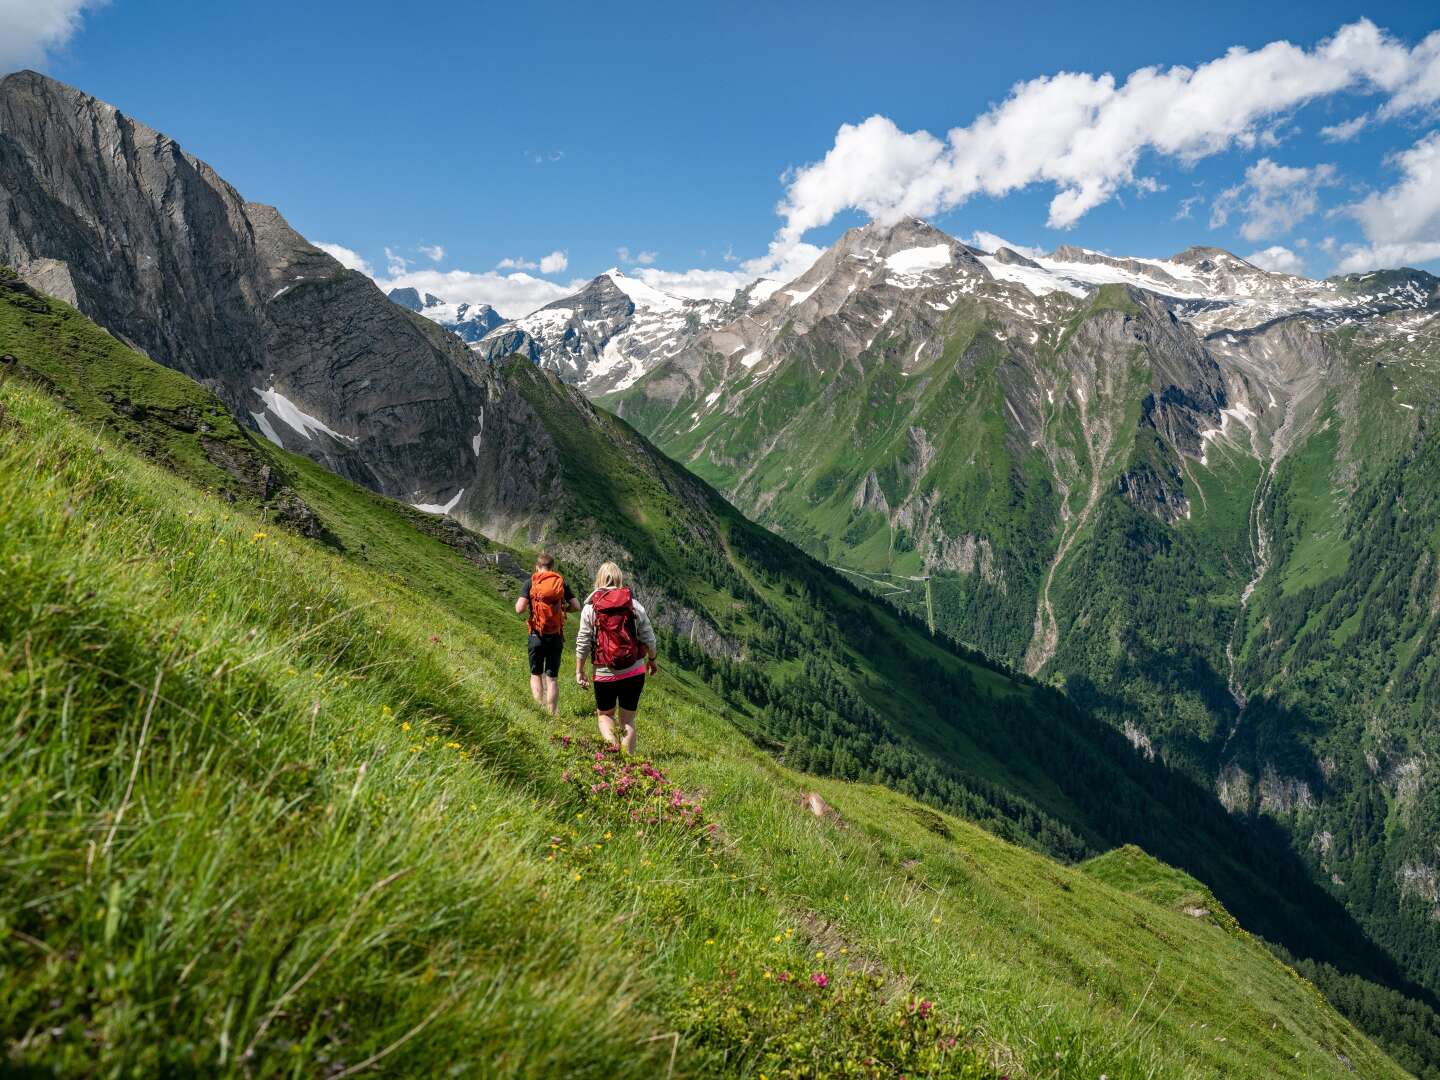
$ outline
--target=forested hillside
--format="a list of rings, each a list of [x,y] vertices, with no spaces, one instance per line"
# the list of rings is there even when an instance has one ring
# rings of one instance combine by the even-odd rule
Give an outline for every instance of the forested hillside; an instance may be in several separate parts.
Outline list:
[[[703,334],[627,388],[602,398],[747,513],[903,611],[1066,692],[1071,701],[1123,734],[1139,753],[1182,771],[1263,832],[1278,826],[1317,887],[1343,904],[1415,981],[1440,994],[1440,806],[1434,773],[1440,716],[1432,684],[1440,597],[1440,536],[1431,520],[1437,493],[1432,429],[1440,394],[1440,281],[1408,269],[1315,281],[1267,271],[1218,249],[1194,248],[1167,259],[1123,259],[1067,247],[1034,261],[1007,249],[982,253],[919,221],[851,229],[814,267],[757,311]]]

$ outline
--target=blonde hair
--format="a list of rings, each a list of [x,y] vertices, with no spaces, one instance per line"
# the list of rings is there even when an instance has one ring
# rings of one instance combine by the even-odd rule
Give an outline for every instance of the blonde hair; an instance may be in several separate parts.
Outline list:
[[[593,587],[596,591],[609,588],[617,588],[623,586],[623,575],[619,566],[613,562],[606,562],[600,566],[596,574]]]

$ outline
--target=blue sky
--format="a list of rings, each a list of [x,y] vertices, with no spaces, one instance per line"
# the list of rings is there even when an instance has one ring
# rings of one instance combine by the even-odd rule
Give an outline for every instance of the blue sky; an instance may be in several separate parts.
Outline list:
[[[253,200],[274,203],[308,239],[349,248],[380,280],[396,277],[457,299],[487,300],[514,316],[617,262],[674,291],[722,293],[753,273],[790,274],[845,226],[912,210],[964,239],[979,230],[1045,249],[1067,242],[1119,253],[1161,256],[1201,242],[1313,275],[1395,261],[1440,269],[1440,68],[1440,7],[1433,3],[1179,4],[814,3],[708,5],[543,3],[464,5],[341,2],[205,4],[135,0],[0,0],[0,67],[35,65],[173,136]],[[1123,94],[1130,73],[1153,65],[1162,75]],[[1207,81],[1168,69],[1217,63]],[[1220,60],[1238,46],[1252,52],[1245,62]],[[387,251],[406,262],[403,275],[392,275]]]

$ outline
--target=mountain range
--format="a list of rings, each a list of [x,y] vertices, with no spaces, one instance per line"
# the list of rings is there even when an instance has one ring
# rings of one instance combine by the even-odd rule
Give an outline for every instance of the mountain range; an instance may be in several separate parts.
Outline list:
[[[795,281],[701,308],[706,318],[648,320],[647,351],[623,368],[573,361],[575,343],[613,341],[615,321],[591,300],[613,292],[611,275],[480,342],[481,351],[525,324],[524,353],[618,413],[753,517],[870,590],[978,649],[1057,685],[1125,733],[1137,750],[1189,772],[1237,815],[1280,823],[1317,878],[1380,937],[1440,978],[1440,821],[1435,790],[1440,568],[1429,423],[1440,400],[1440,280],[1411,269],[1315,280],[1267,271],[1218,248],[1192,248],[1167,259],[1119,258],[1066,245],[1048,254],[980,250],[915,219],[851,230]],[[543,336],[551,312],[563,314],[565,332]]]
[[[1422,1018],[1440,990],[1440,819],[1434,788],[1440,587],[1440,462],[1428,433],[1440,345],[1436,278],[1409,269],[1319,282],[1270,273],[1222,251],[1197,247],[1167,260],[1120,259],[1067,246],[1047,255],[975,248],[915,219],[851,230],[794,282],[756,282],[727,302],[676,299],[617,269],[516,322],[408,289],[386,294],[297,235],[275,209],[247,202],[208,166],[106,103],[31,72],[0,79],[0,262],[22,363],[80,414],[138,441],[145,453],[362,560],[393,545],[309,504],[344,500],[288,458],[290,452],[416,511],[405,520],[477,561],[496,542],[545,543],[581,573],[614,555],[634,572],[674,655],[699,674],[736,731],[790,769],[888,787],[1059,861],[1078,861],[1132,842],[1201,879],[1238,919],[1306,968],[1337,1002],[1347,978],[1402,994]],[[123,347],[203,386],[244,428],[225,432],[209,411],[73,323],[71,307]],[[1391,1024],[1393,1007],[1379,1021],[1367,1001],[1347,1006],[1358,1023]],[[257,438],[282,456],[260,466]]]

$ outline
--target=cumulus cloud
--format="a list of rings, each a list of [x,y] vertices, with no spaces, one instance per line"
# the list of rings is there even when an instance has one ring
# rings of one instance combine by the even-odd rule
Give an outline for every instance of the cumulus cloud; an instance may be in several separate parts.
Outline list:
[[[1304,276],[1304,260],[1295,252],[1281,245],[1274,245],[1245,256],[1246,260],[1263,269],[1276,272]]]
[[[789,244],[772,243],[765,255],[740,262],[736,269],[697,268],[677,271],[645,265],[629,272],[651,286],[673,295],[696,299],[730,299],[736,291],[763,277],[787,282],[803,274],[822,253],[822,248],[807,243]]]
[[[0,75],[30,66],[43,65],[52,54],[65,46],[82,27],[85,12],[103,6],[105,0],[0,0]]]
[[[348,269],[352,269],[373,277],[373,271],[370,265],[365,259],[352,249],[338,244],[311,241],[314,246],[330,255]]]
[[[1410,49],[1363,18],[1309,50],[1279,40],[1253,51],[1238,47],[1198,67],[1141,68],[1119,83],[1113,75],[1063,72],[1017,84],[1003,102],[941,138],[926,131],[905,132],[884,115],[841,126],[824,159],[787,173],[785,196],[776,209],[784,220],[777,239],[791,243],[850,209],[887,224],[908,215],[931,216],[981,194],[1002,196],[1037,183],[1054,186],[1048,224],[1064,229],[1126,187],[1144,186],[1135,169],[1145,152],[1189,163],[1237,146],[1248,149],[1276,142],[1274,122],[1299,105],[1344,91],[1378,91],[1390,95],[1381,111],[1394,114],[1440,101],[1440,30]]]
[[[397,252],[387,246],[384,249],[387,266],[387,271],[392,277],[406,272],[411,261],[403,257]]]
[[[1366,243],[1346,245],[1337,267],[1340,272],[1352,272],[1384,267],[1430,262],[1440,259],[1440,131],[1434,131],[1423,137],[1409,149],[1395,155],[1389,160],[1401,172],[1401,179],[1388,190],[1377,192],[1345,208],[1343,212],[1357,220],[1365,237]]]
[[[1370,118],[1363,114],[1346,121],[1321,128],[1319,134],[1329,142],[1346,142],[1352,140],[1369,124]]]
[[[1268,158],[1263,158],[1247,169],[1243,183],[1222,191],[1212,205],[1210,228],[1224,226],[1233,212],[1244,216],[1240,232],[1247,240],[1256,241],[1285,234],[1318,209],[1320,187],[1335,183],[1335,168],[1327,164],[1310,167],[1289,167],[1278,164]]]
[[[536,260],[521,258],[504,258],[497,263],[497,269],[525,270],[529,271],[538,270],[543,273],[556,273],[563,272],[568,266],[568,254],[561,250],[556,250]]]
[[[621,264],[645,266],[653,265],[658,257],[658,252],[645,250],[632,253],[631,249],[625,246],[621,246],[616,249],[617,258]]]
[[[1189,219],[1192,215],[1194,207],[1198,204],[1202,202],[1204,197],[1200,195],[1192,195],[1182,199],[1172,220],[1177,221]]]
[[[510,273],[423,269],[419,270],[405,270],[377,280],[377,284],[385,291],[401,287],[413,287],[423,293],[427,291],[451,303],[490,304],[505,318],[518,318],[552,301],[571,294],[586,284],[582,279],[561,284],[521,272]]]
[[[426,246],[422,245],[418,249],[421,253],[434,262],[438,262],[444,258],[445,252],[445,248],[441,245],[436,245]]]

